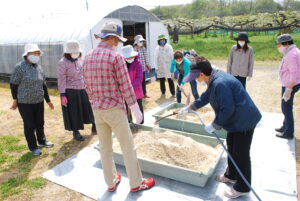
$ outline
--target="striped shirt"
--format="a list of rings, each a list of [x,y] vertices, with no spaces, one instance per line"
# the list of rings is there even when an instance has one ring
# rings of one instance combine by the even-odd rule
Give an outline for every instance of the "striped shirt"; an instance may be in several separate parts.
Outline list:
[[[147,53],[147,49],[144,47],[136,47],[133,49],[139,53],[140,62],[142,63],[143,71],[143,72],[147,71],[147,66],[149,66],[149,62]]]
[[[124,99],[130,107],[137,101],[135,95],[129,76],[126,64],[124,58],[119,53],[115,51],[104,42],[101,42],[98,46],[86,55],[83,65],[84,81],[86,90],[89,96],[93,109],[107,110],[108,109],[116,106],[126,111],[125,106]]]

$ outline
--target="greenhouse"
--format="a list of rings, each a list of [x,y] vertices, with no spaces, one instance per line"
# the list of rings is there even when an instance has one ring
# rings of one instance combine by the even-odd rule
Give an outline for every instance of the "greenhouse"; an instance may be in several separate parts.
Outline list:
[[[24,45],[27,43],[37,43],[44,53],[41,59],[41,64],[44,70],[46,77],[51,79],[56,78],[57,69],[57,64],[63,53],[63,46],[66,40],[79,40],[84,55],[99,44],[99,40],[95,39],[94,34],[99,33],[103,25],[108,22],[114,22],[123,26],[123,36],[129,40],[124,45],[133,44],[133,39],[135,35],[140,34],[146,39],[148,48],[148,53],[150,60],[150,65],[153,66],[153,62],[154,50],[157,44],[157,38],[159,34],[165,34],[168,38],[168,33],[165,27],[156,16],[139,6],[127,6],[113,11],[106,10],[104,9],[103,15],[95,17],[96,16],[90,17],[87,12],[86,16],[75,16],[54,17],[49,19],[11,24],[0,24],[1,29],[0,36],[0,72],[1,76],[10,74],[17,63],[21,61]]]

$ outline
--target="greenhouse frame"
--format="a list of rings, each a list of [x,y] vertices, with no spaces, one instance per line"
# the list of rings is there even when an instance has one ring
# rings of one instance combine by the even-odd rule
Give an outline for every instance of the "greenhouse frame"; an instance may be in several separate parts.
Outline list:
[[[53,19],[47,19],[31,22],[15,24],[0,24],[1,29],[0,36],[0,74],[9,76],[12,72],[17,63],[21,61],[24,50],[24,45],[28,43],[37,43],[44,53],[41,59],[41,65],[48,79],[56,79],[57,75],[57,65],[63,54],[64,44],[67,40],[79,40],[83,52],[83,56],[92,49],[96,47],[99,42],[94,36],[95,33],[99,33],[104,24],[108,22],[115,22],[123,27],[123,36],[129,40],[123,45],[133,44],[135,35],[140,34],[146,39],[150,65],[153,68],[154,61],[153,60],[155,47],[157,46],[157,38],[159,34],[165,34],[169,39],[168,31],[161,21],[154,15],[145,9],[139,6],[134,5],[132,6],[126,6],[110,12],[108,11],[102,13],[105,15],[91,17],[87,14],[84,16],[77,16],[76,21],[73,16],[58,17]],[[122,50],[120,45],[118,51]]]

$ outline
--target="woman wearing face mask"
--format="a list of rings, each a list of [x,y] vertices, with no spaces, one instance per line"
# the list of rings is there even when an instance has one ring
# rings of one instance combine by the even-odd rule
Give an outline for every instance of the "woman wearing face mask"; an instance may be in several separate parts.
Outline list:
[[[183,80],[188,74],[190,72],[190,68],[191,62],[185,57],[184,57],[182,52],[178,50],[174,52],[174,59],[172,59],[170,71],[172,73],[174,73],[175,69],[179,72],[178,83],[177,89],[176,90],[176,94],[177,102],[180,103],[181,103],[181,92],[185,83]],[[199,97],[197,90],[197,84],[195,80],[194,80],[190,82],[192,92],[195,99],[196,101]]]
[[[134,39],[134,49],[137,53],[138,52],[141,64],[142,64],[143,75],[143,79],[142,86],[145,99],[146,98],[151,98],[147,95],[146,86],[146,71],[150,72],[151,69],[149,63],[148,57],[147,50],[144,44],[145,42],[145,40],[142,35],[136,35]]]
[[[78,41],[71,40],[66,42],[65,47],[64,57],[59,61],[58,66],[58,88],[61,95],[61,100],[64,123],[65,129],[73,132],[73,136],[75,140],[79,141],[83,141],[84,137],[80,134],[79,130],[84,129],[84,124],[92,124],[91,134],[97,134],[96,127],[94,121],[94,117],[90,102],[87,94],[84,87],[82,60],[81,57],[82,52],[79,45]]]
[[[294,129],[293,106],[293,101],[295,94],[300,88],[300,51],[297,47],[293,42],[293,38],[288,34],[283,34],[278,37],[277,41],[278,51],[284,55],[281,64],[279,74],[280,80],[282,85],[282,89],[281,98],[282,96],[281,105],[282,111],[284,115],[283,125],[279,128],[274,129],[279,133],[275,135],[281,138],[290,139],[294,139]]]
[[[229,56],[227,66],[227,72],[232,75],[236,77],[242,84],[246,89],[246,79],[248,76],[248,81],[252,78],[253,72],[254,59],[253,50],[248,44],[250,42],[246,33],[245,32],[241,32],[235,40],[237,41],[237,44],[232,47]]]
[[[179,111],[179,115],[184,115],[188,113],[199,109],[210,103],[215,113],[215,118],[211,124],[205,125],[205,131],[211,134],[216,130],[223,128],[227,131],[226,143],[227,145],[228,151],[247,180],[250,185],[251,183],[251,163],[250,150],[255,127],[261,118],[261,114],[249,95],[238,80],[232,76],[220,70],[213,69],[209,61],[203,57],[196,56],[195,62],[191,66],[191,70],[184,80],[186,83],[195,79],[199,82],[203,82],[207,85],[207,89],[201,94],[200,98],[190,105],[185,107]],[[224,195],[229,198],[235,198],[249,194],[250,190],[249,186],[245,183],[243,179],[237,171],[232,162],[228,159],[228,166],[224,174],[216,176],[215,180],[220,182],[233,184],[233,186],[226,189]]]
[[[143,74],[142,65],[139,58],[138,53],[139,52],[134,51],[133,47],[130,45],[126,45],[122,50],[122,54],[126,62],[127,67],[129,75],[135,94],[139,108],[142,113],[143,119],[141,123],[142,125],[144,122],[144,114],[143,110],[142,99],[144,96],[142,84],[143,78]],[[130,114],[129,117],[130,121],[132,121],[132,118]]]
[[[171,45],[167,44],[167,40],[164,34],[162,34],[158,36],[158,45],[155,50],[154,57],[154,64],[157,71],[157,76],[160,80],[160,89],[163,97],[164,96],[166,91],[165,84],[165,79],[167,78],[169,84],[169,88],[170,92],[171,93],[173,98],[175,98],[175,88],[173,80],[171,78],[171,74],[170,69],[171,63],[173,56],[173,49]]]
[[[54,144],[46,140],[44,132],[44,99],[45,99],[50,108],[54,110],[54,107],[50,100],[48,93],[47,87],[45,83],[45,77],[43,71],[41,67],[38,63],[40,59],[40,57],[43,53],[39,48],[37,44],[26,44],[24,49],[25,49],[23,56],[24,60],[16,66],[11,76],[10,81],[11,90],[13,98],[13,103],[11,107],[14,111],[17,107],[23,120],[24,126],[24,132],[27,143],[29,149],[33,155],[39,155],[42,153],[39,147],[47,147],[45,148],[53,147]]]

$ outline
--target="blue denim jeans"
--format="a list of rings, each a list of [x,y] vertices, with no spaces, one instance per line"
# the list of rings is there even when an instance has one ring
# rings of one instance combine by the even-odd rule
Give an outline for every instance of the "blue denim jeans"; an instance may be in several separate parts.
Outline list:
[[[197,89],[197,82],[194,80],[190,82],[192,93],[196,101],[199,97],[199,95]],[[176,98],[178,103],[181,103],[181,92],[178,86],[176,88]],[[179,74],[178,81],[178,85],[180,85],[183,79],[183,75],[181,74]]]
[[[284,135],[292,137],[294,137],[294,126],[293,107],[293,102],[295,94],[300,88],[300,84],[296,85],[295,85],[292,90],[290,99],[286,102],[282,99],[281,101],[281,105],[282,113],[284,114],[284,118],[283,125]],[[281,96],[282,97],[286,87],[282,87],[282,91]]]

